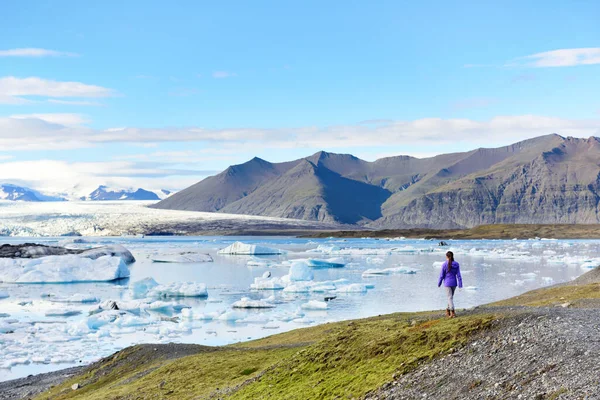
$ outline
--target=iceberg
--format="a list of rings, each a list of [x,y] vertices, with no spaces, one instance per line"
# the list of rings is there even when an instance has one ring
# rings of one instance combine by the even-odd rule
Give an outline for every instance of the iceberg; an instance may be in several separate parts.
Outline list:
[[[277,249],[275,249],[260,245],[252,245],[241,242],[236,242],[231,245],[225,248],[218,251],[218,254],[223,255],[276,255],[285,254],[285,251]]]
[[[250,286],[251,289],[256,290],[280,290],[284,289],[285,285],[281,279],[277,278],[269,278],[255,277],[254,282]]]
[[[160,297],[164,298],[173,297],[208,297],[207,287],[204,283],[188,282],[174,282],[174,283],[156,286],[150,289],[147,294],[148,297]]]
[[[403,274],[415,274],[419,271],[417,269],[405,267],[394,267],[396,268],[376,269],[368,269],[363,272],[363,277],[368,276],[384,275]]]
[[[58,283],[110,281],[130,276],[130,271],[122,258],[108,255],[101,256],[95,259],[83,257],[76,255],[66,255],[62,256],[50,256],[33,259],[0,259],[0,282],[11,283]]]
[[[136,261],[134,257],[131,252],[124,247],[120,245],[114,245],[104,246],[85,250],[79,254],[79,256],[95,260],[96,259],[106,256],[119,257],[127,264],[130,264]]]
[[[305,310],[326,310],[328,307],[327,303],[323,301],[311,300],[301,305],[301,308]]]
[[[239,320],[243,320],[248,315],[244,313],[244,312],[232,310],[224,313],[220,315],[217,319],[223,321],[228,321],[233,322]]]
[[[50,317],[60,316],[64,317],[68,317],[77,315],[81,314],[81,310],[69,309],[50,309],[46,311],[45,316]]]
[[[129,292],[132,299],[138,299],[147,297],[147,293],[152,289],[159,285],[153,278],[148,277],[141,280],[134,282],[129,285]]]
[[[368,286],[363,284],[353,283],[355,284],[351,284],[337,287],[336,292],[343,293],[366,293],[368,288]]]
[[[266,301],[260,300],[253,300],[247,297],[243,297],[238,301],[233,303],[232,306],[234,308],[273,308],[276,307],[272,304]]]
[[[213,262],[212,258],[209,254],[197,253],[183,253],[177,254],[155,256],[150,259],[156,263],[194,263]]]
[[[303,262],[299,262],[293,261],[289,271],[289,281],[310,281],[314,279],[313,273],[309,266]]]
[[[53,294],[44,293],[40,297],[45,298],[53,302],[66,303],[96,303],[100,301],[100,299],[94,296],[77,293],[70,296],[64,297],[59,297]]]

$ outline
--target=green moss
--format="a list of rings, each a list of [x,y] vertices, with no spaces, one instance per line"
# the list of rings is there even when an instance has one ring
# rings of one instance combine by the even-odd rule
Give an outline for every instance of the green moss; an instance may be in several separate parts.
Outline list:
[[[360,396],[391,380],[394,373],[403,373],[415,367],[419,361],[430,359],[466,342],[473,333],[485,328],[496,316],[492,315],[467,316],[454,319],[431,319],[431,313],[397,314],[354,321],[328,324],[289,332],[251,342],[207,350],[200,353],[175,360],[154,359],[140,356],[137,346],[126,350],[103,362],[100,366],[57,387],[38,397],[45,399],[104,399],[171,398],[178,399],[201,398],[238,398],[242,399],[271,398],[301,399],[343,396]],[[69,388],[74,382],[83,386],[75,392]]]

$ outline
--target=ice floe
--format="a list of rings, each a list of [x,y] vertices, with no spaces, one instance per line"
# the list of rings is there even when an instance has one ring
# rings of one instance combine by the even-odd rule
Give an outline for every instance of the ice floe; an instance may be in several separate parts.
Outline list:
[[[231,245],[225,248],[218,251],[218,254],[225,255],[274,255],[285,254],[285,251],[264,246],[260,245],[256,245],[248,244],[241,242],[236,242]]]
[[[328,309],[328,304],[323,301],[311,300],[301,305],[301,308],[305,310],[324,310]]]
[[[385,275],[404,274],[416,274],[419,270],[414,268],[404,267],[392,267],[394,268],[376,269],[368,269],[364,271],[362,275],[366,277],[369,276]]]
[[[172,254],[158,255],[151,257],[151,261],[159,263],[198,263],[213,262],[213,258],[209,254],[197,253],[181,253],[179,254]]]
[[[234,308],[273,308],[276,306],[275,305],[269,302],[262,300],[253,300],[247,297],[243,297],[242,299],[233,303],[232,306]]]
[[[0,282],[13,283],[57,283],[109,281],[129,277],[130,273],[129,269],[122,258],[108,255],[101,256],[95,259],[73,255],[66,255],[62,256],[50,256],[33,259],[0,259]]]

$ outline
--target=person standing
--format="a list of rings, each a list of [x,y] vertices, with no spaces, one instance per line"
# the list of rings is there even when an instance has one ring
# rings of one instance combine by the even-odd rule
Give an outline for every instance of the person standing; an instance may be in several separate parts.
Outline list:
[[[460,275],[460,264],[454,260],[453,252],[449,251],[446,254],[446,260],[442,265],[438,282],[438,287],[441,287],[443,282],[447,292],[448,304],[446,311],[447,318],[456,318],[454,303],[453,299],[456,288],[463,288],[461,273]]]

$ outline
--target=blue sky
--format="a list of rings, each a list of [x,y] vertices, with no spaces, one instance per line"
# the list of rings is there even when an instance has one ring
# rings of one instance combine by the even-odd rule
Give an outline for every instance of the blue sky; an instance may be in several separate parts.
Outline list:
[[[600,116],[600,3],[594,1],[464,2],[242,1],[200,2],[117,1],[89,2],[61,1],[6,1],[0,8],[0,180],[26,184],[49,191],[80,191],[104,182],[113,186],[179,189],[227,166],[257,156],[276,162],[306,156],[320,150],[351,153],[369,160],[400,153],[421,156],[506,144],[547,133],[580,136],[598,135]]]

